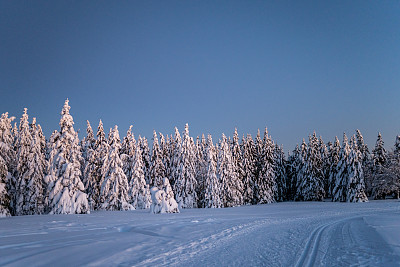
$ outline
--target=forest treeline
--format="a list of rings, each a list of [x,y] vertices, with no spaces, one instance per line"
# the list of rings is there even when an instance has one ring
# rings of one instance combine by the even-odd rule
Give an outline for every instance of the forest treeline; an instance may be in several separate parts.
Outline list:
[[[88,213],[92,210],[128,210],[149,208],[151,204],[150,188],[155,187],[162,189],[167,177],[179,208],[217,208],[270,203],[284,201],[320,201],[327,199],[343,202],[366,202],[369,198],[382,199],[388,196],[398,198],[400,183],[400,136],[396,137],[395,148],[388,152],[379,133],[374,149],[370,152],[359,129],[349,140],[345,133],[341,143],[338,138],[327,144],[314,132],[286,156],[282,148],[273,141],[266,128],[262,137],[259,130],[255,139],[249,134],[240,138],[235,128],[232,138],[223,135],[215,144],[211,135],[194,138],[189,135],[189,125],[180,133],[176,127],[173,135],[153,134],[151,150],[146,138],[140,136],[136,139],[130,127],[122,141],[117,126],[105,133],[101,119],[95,133],[88,121],[86,137],[80,140],[75,129],[67,98],[61,111],[60,130],[55,130],[47,140],[41,128],[34,117],[30,122],[26,108],[18,124],[5,112],[0,119],[0,217],[14,215]]]

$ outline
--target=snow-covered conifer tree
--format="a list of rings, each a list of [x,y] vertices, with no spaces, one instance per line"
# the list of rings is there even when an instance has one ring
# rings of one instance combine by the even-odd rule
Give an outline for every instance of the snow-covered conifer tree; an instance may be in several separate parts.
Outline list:
[[[136,147],[136,141],[134,136],[132,132],[132,128],[133,126],[131,125],[128,130],[126,135],[123,140],[121,148],[121,153],[120,157],[123,163],[123,169],[125,174],[128,179],[128,183],[129,182],[132,175],[132,171],[131,169]]]
[[[239,138],[238,133],[236,127],[235,129],[232,141],[232,159],[234,167],[234,171],[236,174],[235,179],[238,179],[238,181],[233,181],[234,184],[236,184],[237,190],[237,194],[238,194],[242,195],[238,199],[240,203],[235,203],[238,205],[242,205],[244,204],[243,195],[244,187],[243,182],[245,174],[244,172],[243,161],[243,157],[242,150],[239,143]]]
[[[159,187],[154,187],[151,189],[152,201],[151,207],[150,209],[150,213],[178,213],[180,212],[176,200],[174,199],[174,195],[171,186],[170,186],[168,178],[164,178],[163,180],[162,189],[157,188]]]
[[[322,163],[319,147],[319,142],[315,132],[309,138],[309,144],[307,148],[307,153],[305,157],[304,162],[301,166],[298,176],[299,185],[297,189],[296,200],[311,201],[322,201],[325,195],[323,180]]]
[[[29,201],[24,197],[31,197],[27,194],[28,189],[29,169],[30,158],[30,154],[32,139],[31,132],[29,128],[29,124],[27,111],[26,107],[22,116],[20,120],[19,132],[17,136],[16,147],[17,153],[16,164],[17,162],[16,183],[15,207],[14,215],[22,215],[31,214],[30,209]]]
[[[218,178],[221,184],[221,193],[220,191],[221,200],[224,206],[227,207],[239,206],[243,202],[241,189],[242,191],[242,182],[238,179],[233,160],[231,150],[226,137],[223,133],[220,141],[218,157],[217,164],[217,172]]]
[[[388,161],[388,158],[386,150],[384,147],[384,142],[381,133],[378,133],[378,136],[374,150],[372,152],[372,163],[371,172],[368,176],[368,184],[371,188],[371,195],[376,199],[381,199],[385,197],[384,189],[386,186],[387,181],[386,181],[384,173],[385,173],[385,168]]]
[[[319,147],[321,160],[322,176],[324,186],[325,196],[324,196],[325,198],[329,191],[329,173],[330,165],[327,146],[325,144],[321,136],[319,138]]]
[[[162,159],[162,152],[158,142],[158,138],[156,133],[157,132],[153,131],[153,143],[151,159],[150,166],[150,186],[156,186],[161,188],[163,184],[163,179],[166,175],[165,167],[163,162]]]
[[[11,132],[13,139],[13,144],[14,148],[16,146],[16,142],[18,137],[18,129],[17,122],[14,122],[14,125],[11,131]]]
[[[143,166],[144,173],[147,185],[148,184],[150,184],[150,167],[151,163],[150,158],[150,152],[147,139],[145,137],[141,137],[139,134],[138,142],[138,146],[140,146],[142,152]]]
[[[396,137],[395,144],[394,153],[398,159],[400,156],[400,135],[399,135],[397,136]]]
[[[88,120],[87,123],[87,135],[82,141],[82,157],[84,158],[83,175],[83,181],[85,188],[86,193],[88,196],[88,200],[91,211],[97,208],[99,192],[99,182],[97,170],[97,163],[96,142],[92,128]]]
[[[44,192],[45,192],[44,199],[44,203],[46,203],[45,209],[45,213],[50,213],[49,198],[48,183],[47,176],[55,178],[55,170],[52,165],[58,152],[59,140],[61,135],[60,134],[57,130],[54,130],[49,139],[46,143],[45,152],[45,159],[47,164],[44,179],[45,183],[44,184],[45,189]]]
[[[135,150],[135,154],[133,160],[132,172],[132,176],[130,180],[129,189],[129,196],[130,202],[133,207],[137,209],[146,209],[150,207],[151,202],[151,198],[150,194],[149,185],[146,185],[145,176],[144,178],[143,162],[142,153],[139,145]]]
[[[202,136],[202,140],[200,141],[199,137],[197,137],[196,144],[196,174],[197,186],[196,190],[198,201],[197,206],[200,207],[204,207],[205,185],[205,180],[207,173],[207,156],[205,153],[205,146],[206,146],[204,134]]]
[[[129,190],[127,178],[122,168],[123,167],[122,162],[119,156],[121,146],[119,134],[117,126],[115,126],[110,136],[109,141],[110,147],[108,155],[105,160],[102,171],[102,182],[100,194],[101,208],[107,210],[130,210],[134,209],[130,203],[129,205],[129,197],[128,190]]]
[[[292,153],[288,156],[286,172],[287,174],[287,183],[286,181],[287,189],[287,198],[290,200],[294,200],[296,194],[297,188],[297,172],[301,163],[301,151],[299,145],[296,145],[296,146]]]
[[[11,216],[10,207],[10,196],[8,192],[7,183],[8,169],[7,162],[8,158],[6,156],[8,153],[7,149],[11,149],[10,148],[0,141],[0,218],[2,217],[6,217]]]
[[[252,138],[249,133],[245,139],[244,135],[242,140],[243,160],[243,168],[244,172],[243,183],[243,198],[244,204],[255,204],[254,200],[255,200],[254,192],[255,190],[256,169],[255,152],[255,146]]]
[[[377,176],[375,180],[373,194],[372,194],[375,199],[383,199],[387,196],[392,196],[397,199],[400,197],[400,140],[400,136],[397,136],[395,143],[394,150],[388,153],[387,154],[387,160],[384,167],[383,167],[381,172],[376,175]]]
[[[44,155],[46,155],[46,139],[44,135],[40,124],[38,124],[37,127],[37,131],[38,137],[40,141],[40,144],[43,156]]]
[[[296,195],[295,193],[294,201],[295,200],[297,201],[301,200],[301,196],[298,195],[298,190],[303,180],[302,171],[306,164],[307,155],[308,147],[306,143],[304,137],[300,146],[300,154],[298,167],[296,172],[297,174]],[[300,175],[301,173],[301,177]]]
[[[339,161],[340,161],[340,155],[341,151],[339,139],[335,135],[335,142],[334,142],[332,147],[329,151],[329,155],[328,156],[330,165],[329,170],[329,183],[327,195],[332,197],[332,192],[334,187],[335,187]]]
[[[70,108],[68,98],[64,104],[61,114],[60,125],[60,133],[52,137],[58,140],[51,145],[52,150],[51,155],[49,174],[44,178],[47,185],[49,210],[51,214],[89,213],[89,206],[87,196],[84,192],[84,186],[81,180],[81,172],[80,167],[81,157],[78,136],[73,127],[73,119],[69,112]]]
[[[253,203],[257,203],[256,204],[260,203],[261,199],[261,191],[263,175],[262,173],[263,165],[264,165],[263,144],[260,133],[260,131],[258,128],[257,135],[255,141],[255,148],[254,152],[255,152],[254,158],[255,162],[255,173],[254,188],[253,197],[254,195]]]
[[[287,186],[286,181],[287,183],[286,170],[286,162],[283,150],[283,147],[279,147],[278,145],[275,145],[274,156],[274,165],[275,171],[274,169],[277,188],[275,199],[278,201],[283,201],[287,199],[288,189],[287,191]]]
[[[175,167],[174,168],[175,148],[175,141],[173,137],[168,135],[166,135],[166,147],[167,151],[165,153],[166,156],[164,158],[164,164],[166,168],[166,173],[167,177],[169,180],[172,187],[173,189],[174,187],[174,179],[175,179],[174,175],[174,171]]]
[[[176,197],[175,184],[175,183],[177,179],[177,175],[179,174],[178,170],[181,157],[182,149],[182,138],[176,126],[175,129],[174,137],[171,136],[170,141],[170,146],[169,144],[170,150],[171,159],[170,166],[170,183],[172,186]]]
[[[267,128],[265,128],[264,136],[261,149],[258,153],[259,157],[259,164],[261,164],[261,169],[258,175],[258,178],[256,183],[257,185],[256,197],[258,201],[257,204],[273,203],[277,194],[277,187],[275,174],[274,157],[274,150],[275,146],[271,138],[268,134]]]
[[[356,139],[354,135],[351,140],[351,145],[348,144],[348,140],[346,135],[344,133],[342,148],[340,154],[340,159],[337,168],[336,182],[332,192],[332,201],[351,202],[364,202],[368,201],[365,192],[365,188],[363,172],[362,167],[362,158],[361,153],[357,147]]]
[[[349,163],[347,173],[348,177],[346,195],[346,202],[368,202],[368,199],[365,193],[365,187],[363,170],[362,165],[362,155],[360,151],[357,146],[356,140],[354,135],[351,140],[351,149],[348,162]]]
[[[25,108],[20,122],[20,126],[16,142],[17,154],[17,171],[16,198],[15,215],[26,215],[41,214],[44,212],[43,197],[43,177],[45,165],[40,142],[35,121],[32,125],[32,129],[30,129],[28,118],[27,109]]]
[[[366,193],[371,196],[372,190],[372,185],[374,178],[373,161],[371,160],[371,156],[369,152],[369,150],[367,146],[364,142],[364,140],[360,130],[357,129],[356,131],[357,147],[361,154],[361,159],[363,170],[365,182],[366,189]]]
[[[31,185],[31,205],[35,211],[34,213],[38,214],[42,214],[45,212],[45,208],[47,204],[45,201],[44,188],[45,185],[44,180],[45,172],[47,167],[47,163],[45,159],[45,145],[44,136],[40,125],[36,125],[36,118],[33,118],[31,130],[32,130],[31,156],[32,158],[31,169],[30,167],[31,178],[28,184]]]
[[[4,203],[8,203],[8,205],[4,205],[3,213],[8,215],[7,210],[12,213],[15,209],[16,182],[15,174],[16,168],[16,154],[14,148],[15,138],[12,132],[12,126],[11,124],[15,117],[8,117],[8,113],[2,113],[0,120],[0,158],[2,158],[4,166],[2,171],[4,176],[3,179],[6,186],[5,190],[3,190],[4,194]]]
[[[10,209],[10,197],[7,190],[7,183],[6,185],[7,178],[8,168],[7,170],[6,162],[2,157],[0,154],[0,218],[2,217],[6,217],[11,216]],[[0,151],[4,149],[4,145],[2,147],[0,143]]]
[[[174,155],[175,177],[174,191],[176,200],[180,209],[183,208],[197,208],[197,198],[196,189],[197,183],[195,175],[195,162],[196,157],[194,151],[193,143],[189,135],[189,128],[188,124],[186,124],[181,145],[176,144],[176,148],[180,151],[176,151]]]
[[[345,202],[346,200],[347,194],[348,172],[347,174],[349,163],[349,157],[351,150],[351,149],[348,143],[348,139],[345,133],[344,132],[343,138],[342,147],[340,152],[339,161],[337,165],[335,184],[332,191],[332,201],[336,201]]]
[[[356,131],[357,147],[361,154],[361,158],[363,166],[363,168],[367,167],[367,165],[370,159],[370,156],[368,147],[364,142],[364,140],[360,130],[357,129]]]
[[[160,140],[160,144],[161,156],[162,160],[165,170],[165,177],[169,177],[170,175],[169,169],[170,167],[170,160],[169,142],[169,138],[167,134],[167,140],[166,137],[160,132],[159,131]]]
[[[85,181],[85,177],[84,170],[87,164],[90,152],[94,149],[96,141],[94,137],[93,129],[92,128],[89,121],[87,119],[87,127],[86,131],[87,135],[81,142],[82,155],[83,161],[83,167],[82,171],[84,178],[83,180]]]
[[[171,186],[170,185],[168,178],[164,178],[163,181],[162,185],[162,189],[165,193],[164,202],[165,202],[164,207],[161,212],[165,211],[167,213],[178,213],[180,212],[178,206],[178,205],[174,197],[174,194]]]
[[[101,204],[100,201],[100,196],[102,176],[102,171],[104,162],[108,156],[109,147],[108,140],[106,139],[102,121],[100,119],[96,135],[97,139],[94,145],[94,150],[91,156],[91,165],[89,165],[86,171],[87,175],[85,178],[85,185],[86,191],[88,195],[88,199],[90,203],[90,207],[95,210],[99,209]]]
[[[220,197],[221,189],[221,185],[218,179],[217,174],[217,159],[216,150],[213,144],[211,135],[208,135],[208,140],[206,148],[206,160],[207,172],[205,178],[205,183],[204,205],[205,208],[222,208],[223,204]]]
[[[378,133],[378,136],[375,147],[373,151],[373,160],[375,168],[376,169],[378,169],[385,165],[387,159],[387,155],[386,150],[384,147],[384,142],[382,138],[381,133]]]

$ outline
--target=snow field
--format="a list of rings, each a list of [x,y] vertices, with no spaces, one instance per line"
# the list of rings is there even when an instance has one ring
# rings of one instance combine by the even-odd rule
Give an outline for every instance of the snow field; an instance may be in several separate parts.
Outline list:
[[[398,219],[400,214],[400,203],[396,201],[373,201],[368,203],[290,202],[220,209],[197,209],[183,210],[178,214],[150,214],[148,210],[120,211],[101,211],[86,215],[41,215],[8,217],[0,220],[0,266],[7,266],[144,266],[240,266],[397,266],[400,262],[400,223]]]

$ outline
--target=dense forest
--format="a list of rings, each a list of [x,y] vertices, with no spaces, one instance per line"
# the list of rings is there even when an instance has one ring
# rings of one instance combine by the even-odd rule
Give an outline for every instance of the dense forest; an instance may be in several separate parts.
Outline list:
[[[325,199],[343,202],[366,202],[368,198],[381,199],[388,197],[399,198],[400,176],[400,136],[396,137],[395,148],[389,152],[385,150],[382,137],[379,133],[375,148],[370,152],[359,129],[349,139],[344,133],[341,144],[338,138],[327,144],[314,132],[290,153],[286,156],[282,148],[273,141],[266,128],[262,137],[259,130],[254,140],[250,133],[240,139],[235,128],[232,138],[224,135],[215,144],[211,135],[194,138],[190,136],[188,123],[181,134],[176,127],[174,134],[165,136],[154,131],[151,149],[146,138],[139,136],[136,140],[131,126],[121,141],[117,125],[106,134],[100,119],[96,135],[88,121],[86,137],[80,140],[75,130],[68,99],[61,112],[60,131],[55,130],[47,140],[35,118],[30,122],[26,108],[18,124],[6,113],[2,114],[0,121],[0,216],[43,214],[57,214],[88,213],[93,210],[129,210],[150,208],[152,187],[162,189],[166,184],[168,198],[174,197],[180,209],[191,208],[217,208],[270,203],[284,201],[321,201]]]

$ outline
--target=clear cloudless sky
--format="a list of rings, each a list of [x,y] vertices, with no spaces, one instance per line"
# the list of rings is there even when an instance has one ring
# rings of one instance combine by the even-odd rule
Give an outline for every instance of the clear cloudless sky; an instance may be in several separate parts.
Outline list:
[[[8,112],[19,120],[25,106],[31,118],[36,117],[48,138],[52,131],[59,128],[60,112],[66,98],[69,98],[76,131],[80,128],[80,138],[85,136],[86,120],[90,121],[95,131],[101,118],[106,130],[118,124],[122,138],[131,123],[136,136],[143,135],[150,140],[154,129],[165,134],[172,134],[176,125],[181,132],[188,121],[192,137],[209,132],[216,142],[222,133],[231,136],[236,126],[240,135],[250,133],[255,137],[258,128],[262,131],[266,125],[274,140],[288,151],[315,130],[327,142],[337,135],[341,141],[344,130],[349,136],[359,128],[369,146],[374,146],[377,132],[381,130],[387,149],[393,146],[396,135],[400,134],[400,1],[390,1],[197,1],[5,1],[0,1],[0,113]]]

